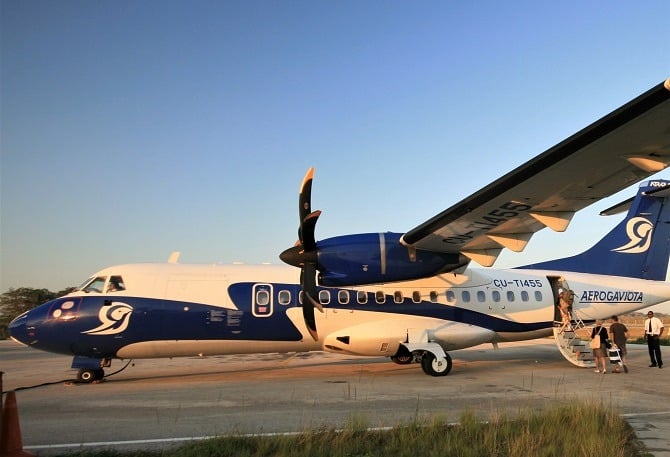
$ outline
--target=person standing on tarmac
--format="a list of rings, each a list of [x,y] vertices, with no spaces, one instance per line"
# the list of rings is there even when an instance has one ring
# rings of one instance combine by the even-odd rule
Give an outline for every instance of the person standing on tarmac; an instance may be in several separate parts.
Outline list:
[[[607,330],[603,325],[603,321],[599,318],[596,322],[596,326],[592,329],[591,336],[591,340],[598,339],[600,343],[597,348],[593,348],[592,350],[596,366],[595,373],[601,373],[601,366],[602,368],[602,373],[605,374],[607,365],[607,340],[608,334]]]
[[[619,350],[619,355],[620,355],[623,368],[626,373],[628,372],[626,361],[626,357],[627,351],[626,344],[629,334],[627,327],[623,324],[619,322],[617,314],[611,317],[612,323],[609,330],[611,340]],[[619,372],[618,366],[614,371]]]
[[[663,322],[659,318],[655,317],[653,311],[648,311],[647,318],[644,323],[645,333],[651,363],[648,367],[655,367],[662,368],[663,365],[660,347],[660,338],[664,330]]]

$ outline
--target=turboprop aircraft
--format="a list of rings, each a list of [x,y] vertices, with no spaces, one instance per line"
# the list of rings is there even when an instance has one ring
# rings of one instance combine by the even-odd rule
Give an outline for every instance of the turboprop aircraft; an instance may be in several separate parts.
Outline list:
[[[523,251],[534,233],[546,227],[564,232],[575,212],[647,178],[670,165],[670,83],[669,79],[425,222],[404,233],[387,232],[345,235],[317,241],[314,232],[321,211],[311,211],[312,169],[308,171],[300,187],[298,242],[279,256],[288,265],[188,265],[178,263],[175,255],[165,264],[137,264],[109,267],[92,275],[75,292],[46,303],[17,317],[8,327],[12,339],[38,349],[75,356],[71,367],[79,370],[78,379],[89,382],[101,378],[113,359],[124,359],[276,352],[328,351],[365,356],[385,356],[397,363],[419,363],[426,375],[446,376],[453,367],[449,351],[486,343],[527,340],[554,334],[559,351],[572,363],[581,367],[592,364],[574,339],[574,328],[599,318],[622,314],[670,300],[670,285],[665,281],[670,253],[670,180],[652,179],[641,183],[634,198],[602,212],[608,214],[628,210],[624,220],[586,252],[571,257],[505,270],[471,268],[471,261],[489,268],[502,250]],[[562,319],[556,306],[561,288],[572,303],[569,320]]]

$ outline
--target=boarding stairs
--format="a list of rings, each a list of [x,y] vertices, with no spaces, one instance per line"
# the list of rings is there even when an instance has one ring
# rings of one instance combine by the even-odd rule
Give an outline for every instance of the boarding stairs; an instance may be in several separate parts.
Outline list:
[[[570,321],[570,323],[554,322],[554,326],[553,331],[556,344],[564,358],[573,364],[580,367],[595,367],[595,361],[589,344],[590,340],[587,330],[581,330],[586,328],[586,324],[580,319]]]

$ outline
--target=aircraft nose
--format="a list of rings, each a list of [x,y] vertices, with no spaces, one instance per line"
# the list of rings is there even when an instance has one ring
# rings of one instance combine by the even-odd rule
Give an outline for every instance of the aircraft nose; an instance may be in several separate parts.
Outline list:
[[[30,322],[29,315],[30,311],[28,311],[15,318],[8,326],[8,331],[11,338],[20,343],[28,345],[33,341],[35,336],[34,327],[30,325],[29,320]]]

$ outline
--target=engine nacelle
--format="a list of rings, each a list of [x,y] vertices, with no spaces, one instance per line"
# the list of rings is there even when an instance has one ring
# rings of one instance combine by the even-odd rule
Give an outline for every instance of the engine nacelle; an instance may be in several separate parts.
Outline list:
[[[433,340],[437,342],[446,350],[454,350],[466,348],[493,341],[495,336],[495,332],[489,329],[470,324],[455,322],[448,322],[431,330],[430,335]]]
[[[400,243],[401,233],[386,232],[348,235],[329,238],[317,242],[317,262],[319,274],[319,283],[324,286],[337,287],[391,282],[424,278],[455,269],[467,263],[466,259],[457,254],[440,253],[409,249]]]

